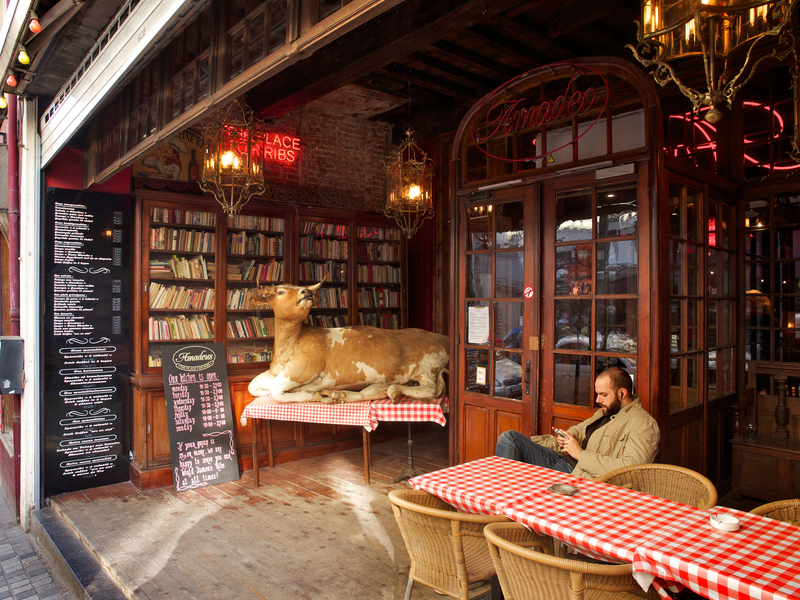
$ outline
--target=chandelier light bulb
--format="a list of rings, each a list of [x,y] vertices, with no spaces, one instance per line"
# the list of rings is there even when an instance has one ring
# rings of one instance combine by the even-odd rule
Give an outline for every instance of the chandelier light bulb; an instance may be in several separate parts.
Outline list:
[[[31,61],[30,57],[24,49],[19,52],[18,59],[20,63],[24,65],[28,65]]]
[[[6,82],[10,87],[14,87],[17,85],[17,81],[16,77],[12,74],[11,74],[7,77]]]
[[[415,200],[415,199],[419,198],[421,194],[421,190],[419,186],[415,184],[413,184],[409,187],[408,194],[409,199]]]
[[[38,19],[39,18],[33,17],[29,23],[29,28],[32,33],[37,34],[41,32],[42,28]]]

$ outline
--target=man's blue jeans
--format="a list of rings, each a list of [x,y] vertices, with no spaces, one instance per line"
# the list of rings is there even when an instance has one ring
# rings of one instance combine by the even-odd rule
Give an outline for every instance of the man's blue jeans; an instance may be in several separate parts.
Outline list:
[[[563,458],[561,454],[534,442],[528,437],[516,431],[510,430],[502,433],[497,440],[495,455],[567,473],[571,473],[573,469]]]

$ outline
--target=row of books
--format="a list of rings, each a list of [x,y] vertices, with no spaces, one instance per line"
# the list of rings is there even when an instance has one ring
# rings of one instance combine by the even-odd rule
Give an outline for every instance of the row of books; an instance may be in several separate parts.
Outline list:
[[[347,279],[347,273],[345,264],[331,263],[300,262],[300,280],[308,282],[316,282],[324,280],[328,282],[345,283]]]
[[[358,289],[358,295],[359,307],[364,308],[398,308],[400,305],[400,292],[395,290],[380,288],[362,289]]]
[[[359,325],[363,325],[376,327],[384,329],[391,329],[396,330],[400,328],[400,319],[398,315],[393,313],[359,313],[358,321]]]
[[[396,267],[384,265],[365,264],[358,266],[358,281],[361,283],[401,283],[400,269]]]
[[[151,207],[151,223],[158,223],[216,227],[216,214],[211,212],[188,210],[164,208],[162,207]]]
[[[327,328],[331,328],[344,327],[348,326],[348,320],[346,316],[342,315],[309,315],[306,320],[310,325]]]
[[[317,258],[347,260],[348,248],[347,242],[334,240],[323,240],[317,239],[300,237],[300,258],[313,259]]]
[[[379,244],[364,244],[357,247],[358,260],[361,262],[372,261],[381,261],[394,262],[398,260],[399,252],[397,243],[381,243]]]
[[[261,318],[254,316],[245,318],[231,319],[227,320],[227,338],[233,338],[274,337],[274,318]]]
[[[397,229],[387,229],[379,227],[370,227],[362,226],[357,228],[357,237],[360,241],[381,240],[392,240],[399,241],[401,238],[401,230]]]
[[[149,341],[187,340],[196,339],[214,339],[214,319],[205,314],[187,316],[181,315],[174,317],[149,317]]]
[[[319,288],[318,293],[321,302],[320,304],[320,308],[348,308],[347,299],[348,297],[347,290],[342,288]]]
[[[271,362],[273,354],[271,350],[266,350],[262,352],[243,352],[229,351],[227,354],[227,362],[232,364],[258,362]]]
[[[252,288],[241,288],[239,289],[228,289],[226,295],[226,305],[228,310],[266,310],[266,307],[256,306],[253,302],[253,292]]]
[[[284,265],[283,261],[273,259],[268,262],[262,263],[252,260],[233,263],[228,263],[226,276],[228,281],[247,281],[270,282],[282,282],[284,274]]]
[[[215,306],[215,298],[216,294],[214,288],[188,288],[183,286],[163,285],[151,281],[149,295],[149,308],[154,309],[204,310],[213,310]]]
[[[208,264],[202,255],[189,259],[173,255],[173,257],[166,259],[155,258],[150,260],[149,272],[151,278],[166,278],[209,279],[213,278],[213,263],[211,263],[211,272],[210,274]]]
[[[334,237],[340,239],[347,239],[347,226],[324,223],[306,222],[300,222],[300,231],[301,235],[313,235],[319,237],[323,236],[328,237]]]
[[[210,253],[215,251],[215,232],[186,229],[177,229],[162,227],[157,228],[152,228],[150,234],[150,250],[158,250],[192,252],[201,252]]]
[[[238,214],[228,216],[228,227],[272,232],[284,232],[284,219],[281,218]]]
[[[284,238],[281,236],[275,237],[271,237],[261,233],[252,233],[240,232],[238,233],[228,233],[227,240],[227,250],[228,254],[250,255],[257,256],[283,256],[284,252]]]

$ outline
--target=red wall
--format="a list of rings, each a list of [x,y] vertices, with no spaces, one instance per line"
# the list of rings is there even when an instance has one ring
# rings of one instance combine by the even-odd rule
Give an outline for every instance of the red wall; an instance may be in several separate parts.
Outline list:
[[[45,186],[48,187],[83,190],[83,179],[84,167],[82,150],[73,148],[63,148],[51,161],[45,171]],[[131,194],[131,178],[130,169],[126,168],[105,182],[91,186],[88,191],[127,195]]]

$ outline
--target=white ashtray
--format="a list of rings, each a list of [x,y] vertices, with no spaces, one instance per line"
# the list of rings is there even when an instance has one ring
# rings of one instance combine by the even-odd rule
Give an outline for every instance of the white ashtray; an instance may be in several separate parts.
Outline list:
[[[740,529],[740,521],[736,518],[729,515],[720,514],[710,516],[710,522],[711,526],[719,530],[726,531],[736,531]]]

